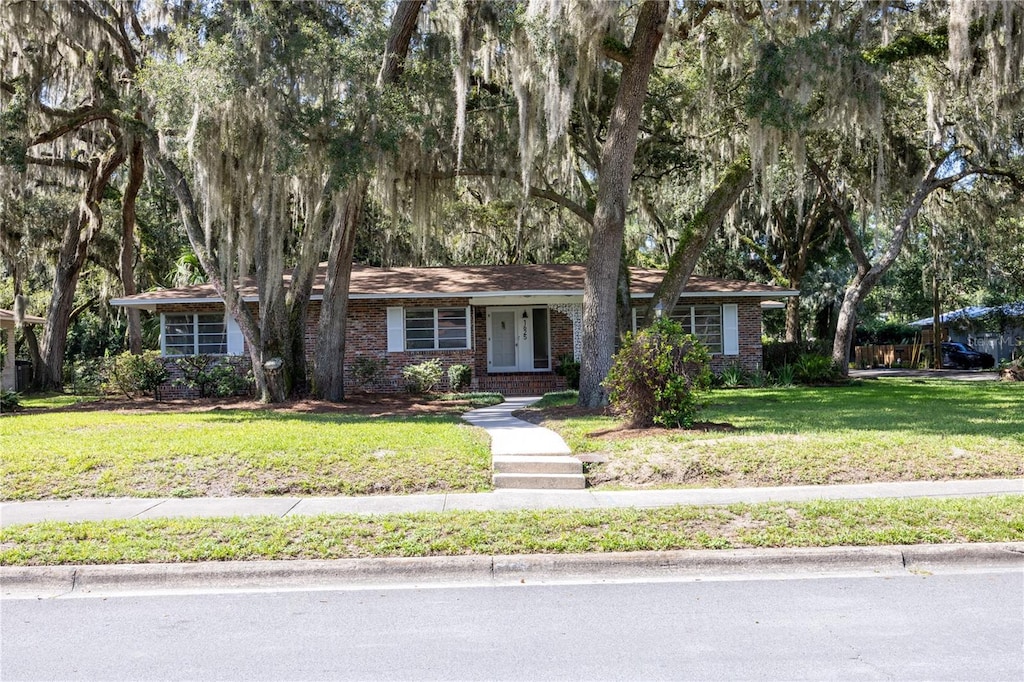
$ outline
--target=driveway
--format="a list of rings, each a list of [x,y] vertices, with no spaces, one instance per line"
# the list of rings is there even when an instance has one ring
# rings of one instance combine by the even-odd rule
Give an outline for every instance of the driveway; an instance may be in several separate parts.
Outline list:
[[[879,368],[875,369],[849,369],[849,378],[866,379],[885,377],[919,378],[926,379],[944,379],[962,381],[994,381],[999,380],[999,372],[994,370],[967,370],[937,369],[918,370],[895,368]]]

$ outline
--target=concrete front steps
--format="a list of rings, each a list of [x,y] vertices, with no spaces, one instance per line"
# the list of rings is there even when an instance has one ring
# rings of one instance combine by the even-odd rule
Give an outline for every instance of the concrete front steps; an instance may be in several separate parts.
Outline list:
[[[556,489],[575,490],[584,489],[586,484],[581,461],[574,457],[566,455],[494,455],[492,460],[494,473],[491,481],[496,489]]]
[[[586,487],[581,460],[571,456],[571,451],[561,436],[547,428],[513,417],[513,413],[538,401],[539,397],[515,396],[509,397],[502,404],[471,410],[463,415],[464,420],[487,431],[490,436],[493,474],[492,483],[495,489],[580,490]]]

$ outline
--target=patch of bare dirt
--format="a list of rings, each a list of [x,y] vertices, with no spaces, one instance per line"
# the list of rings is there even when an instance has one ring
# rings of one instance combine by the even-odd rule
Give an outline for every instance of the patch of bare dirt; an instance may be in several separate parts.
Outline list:
[[[630,428],[624,423],[611,428],[596,430],[585,435],[596,439],[617,440],[648,436],[691,434],[718,432],[736,432],[738,428],[729,423],[697,422],[687,429],[670,429],[661,427],[639,428]],[[550,421],[560,421],[573,418],[592,416],[613,416],[606,408],[585,408],[577,406],[550,407],[542,410],[526,410],[513,415],[528,422],[539,424]]]
[[[599,439],[617,440],[648,436],[691,434],[697,434],[713,432],[734,432],[740,430],[733,425],[728,423],[702,422],[696,422],[688,429],[672,429],[660,427],[642,428],[629,428],[624,425],[618,426],[608,429],[597,430],[587,434],[588,437]]]

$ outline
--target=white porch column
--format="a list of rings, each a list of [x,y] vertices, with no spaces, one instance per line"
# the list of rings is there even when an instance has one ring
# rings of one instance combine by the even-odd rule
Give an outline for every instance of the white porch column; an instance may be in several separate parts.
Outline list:
[[[0,376],[0,390],[14,390],[16,381],[15,350],[15,332],[13,324],[9,327],[5,326],[2,330],[6,337],[6,348],[4,362],[4,367]]]

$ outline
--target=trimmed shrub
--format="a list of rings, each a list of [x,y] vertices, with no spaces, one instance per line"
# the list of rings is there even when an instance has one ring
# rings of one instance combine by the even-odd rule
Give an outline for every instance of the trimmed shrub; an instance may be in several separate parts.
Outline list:
[[[693,335],[684,334],[679,324],[666,318],[659,318],[651,327],[627,335],[622,347],[613,359],[613,365],[603,384],[608,390],[612,409],[627,418],[632,428],[643,428],[659,425],[671,428],[691,426],[703,402],[704,394],[710,386],[711,378],[709,352]]]
[[[795,365],[801,356],[809,353],[813,354],[826,355],[830,354],[830,346],[826,346],[826,341],[806,341],[796,342],[774,341],[765,341],[762,347],[762,367],[766,372],[777,375],[780,369],[787,365]]]
[[[242,374],[244,359],[226,357],[222,358],[206,355],[193,355],[180,358],[175,362],[183,373],[183,377],[175,380],[174,384],[198,391],[200,398],[215,397],[224,397],[251,393],[253,381],[250,373]]]
[[[447,373],[449,385],[449,390],[457,393],[470,386],[472,376],[472,369],[469,365],[461,364],[454,364],[448,367]]]
[[[363,389],[368,385],[373,383],[382,375],[388,364],[388,358],[364,357],[358,357],[354,360],[352,373],[358,387]]]
[[[401,370],[406,383],[406,388],[410,393],[418,395],[430,392],[441,381],[443,370],[440,360],[433,359],[414,365],[409,365]]]
[[[813,384],[832,383],[839,375],[839,370],[829,356],[808,353],[801,356],[794,366],[794,378],[797,382],[805,384]]]
[[[152,350],[137,356],[127,351],[107,360],[106,373],[106,380],[102,386],[107,393],[121,393],[130,399],[141,393],[150,395],[159,401],[159,390],[169,377],[169,373],[158,351]]]
[[[574,359],[573,355],[567,354],[562,356],[554,370],[555,374],[561,376],[565,377],[568,390],[578,390],[580,378],[580,363]]]
[[[83,360],[66,362],[63,369],[65,387],[70,389],[74,395],[96,395],[100,393],[105,381],[105,358],[92,358]]]
[[[0,412],[14,411],[20,407],[21,394],[13,390],[0,391]]]

